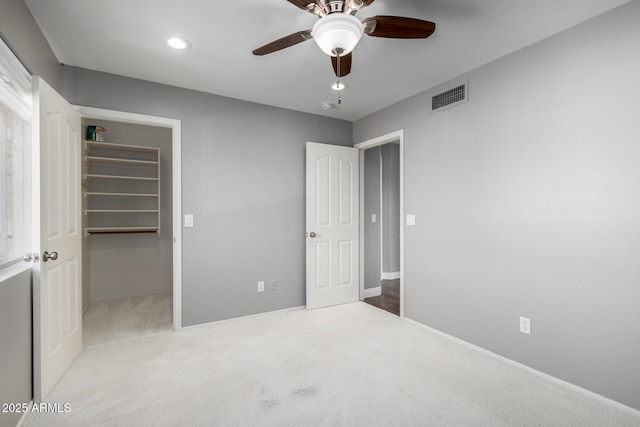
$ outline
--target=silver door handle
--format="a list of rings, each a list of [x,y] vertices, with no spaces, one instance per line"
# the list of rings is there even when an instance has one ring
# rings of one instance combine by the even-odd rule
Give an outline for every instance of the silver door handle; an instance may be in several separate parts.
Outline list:
[[[47,262],[49,260],[55,261],[58,257],[58,253],[54,251],[55,252],[50,253],[46,251],[45,251],[42,258],[43,260],[43,262]]]
[[[318,235],[314,232],[310,232],[308,236],[312,238],[314,238]]]

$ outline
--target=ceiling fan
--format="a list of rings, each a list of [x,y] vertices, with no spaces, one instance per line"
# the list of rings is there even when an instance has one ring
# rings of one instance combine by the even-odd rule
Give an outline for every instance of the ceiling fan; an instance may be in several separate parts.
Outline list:
[[[413,18],[390,16],[375,16],[361,20],[355,17],[356,13],[362,8],[370,5],[375,0],[286,0],[301,9],[318,16],[319,19],[310,30],[299,31],[274,41],[254,50],[252,54],[260,56],[278,51],[308,40],[314,39],[323,52],[330,56],[335,73],[338,78],[344,77],[351,72],[352,58],[352,52],[363,35],[386,38],[413,39],[427,38],[435,31],[436,23]]]

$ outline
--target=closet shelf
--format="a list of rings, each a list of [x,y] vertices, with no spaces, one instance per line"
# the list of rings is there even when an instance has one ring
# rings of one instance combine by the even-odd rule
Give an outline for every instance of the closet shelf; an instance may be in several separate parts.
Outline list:
[[[122,209],[118,210],[96,209],[87,209],[84,214],[116,214],[120,213],[125,214],[158,214],[160,210],[130,210]]]
[[[158,161],[138,160],[130,159],[126,159],[111,157],[86,156],[85,159],[88,163],[89,162],[108,164],[128,165],[133,166],[141,166],[158,167]]]
[[[133,193],[119,193],[97,192],[85,192],[86,197],[98,196],[113,197],[139,197],[158,198],[158,194]]]
[[[158,182],[159,178],[146,177],[126,176],[109,175],[93,174],[85,174],[85,180],[114,180],[133,181],[154,182]]]
[[[84,207],[85,219],[85,236],[99,234],[156,233],[160,236],[160,175],[160,150],[155,147],[136,146],[93,141],[85,141],[85,162],[84,177],[86,190]]]
[[[94,149],[99,150],[119,151],[124,152],[149,153],[157,153],[159,148],[151,147],[146,147],[120,144],[103,142],[85,140],[85,148],[88,153],[92,153]]]

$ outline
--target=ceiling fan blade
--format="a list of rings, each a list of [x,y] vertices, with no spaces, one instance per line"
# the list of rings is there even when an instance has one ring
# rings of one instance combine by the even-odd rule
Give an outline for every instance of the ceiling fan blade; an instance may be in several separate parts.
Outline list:
[[[411,39],[426,38],[435,32],[436,24],[432,22],[413,18],[390,16],[375,16],[363,20],[364,33],[370,36],[388,38]]]
[[[347,76],[351,72],[352,60],[352,53],[348,54],[340,57],[340,73],[338,73],[338,62],[337,57],[331,57],[332,64],[336,75],[339,78]]]
[[[305,31],[299,31],[274,41],[254,50],[252,54],[260,56],[275,52],[302,42],[308,40],[312,38],[310,29]]]

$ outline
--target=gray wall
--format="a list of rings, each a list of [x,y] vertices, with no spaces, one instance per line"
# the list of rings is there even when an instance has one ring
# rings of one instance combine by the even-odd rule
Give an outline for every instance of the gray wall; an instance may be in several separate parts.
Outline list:
[[[49,45],[23,0],[0,0],[0,35],[32,75],[38,75],[42,77],[54,88],[58,89],[61,67]]]
[[[382,256],[382,272],[389,273],[395,273],[400,271],[400,156],[399,144],[390,143],[386,144],[381,147],[382,159],[382,207],[384,210],[382,220],[383,245]]]
[[[154,234],[135,234],[93,235],[84,239],[85,247],[83,268],[90,272],[85,278],[85,291],[90,283],[90,296],[92,301],[115,298],[170,292],[172,288],[172,259],[172,133],[171,129],[102,120],[85,120],[83,122],[83,131],[88,124],[106,127],[105,140],[109,142],[127,145],[150,146],[160,149],[161,159],[160,176],[161,202],[161,230],[160,237]]]
[[[640,148],[640,85],[636,84],[640,71],[640,2],[634,1],[574,28],[468,73],[470,91],[469,102],[429,116],[430,96],[425,92],[354,123],[354,143],[403,129],[405,137],[405,212],[416,215],[417,226],[405,228],[405,308],[407,317],[640,410],[640,341],[638,333],[640,298],[640,225],[639,218]],[[532,336],[519,333],[519,315],[532,318]]]
[[[364,152],[364,246],[363,262],[364,264],[364,287],[367,289],[380,287],[381,283],[381,252],[380,201],[380,168],[381,164],[380,157],[381,147],[374,147]],[[372,223],[372,214],[376,214],[376,222]]]
[[[182,178],[183,214],[194,214],[194,228],[183,229],[183,324],[187,326],[246,315],[304,305],[305,230],[304,225],[304,145],[306,141],[351,145],[352,127],[351,123],[118,76],[65,66],[62,73],[62,93],[71,103],[172,118],[182,120]],[[278,280],[278,291],[257,292],[258,280]]]
[[[32,400],[32,317],[31,270],[29,269],[0,282],[0,403],[27,403]],[[0,427],[14,427],[21,417],[22,413],[4,413],[0,410]]]

